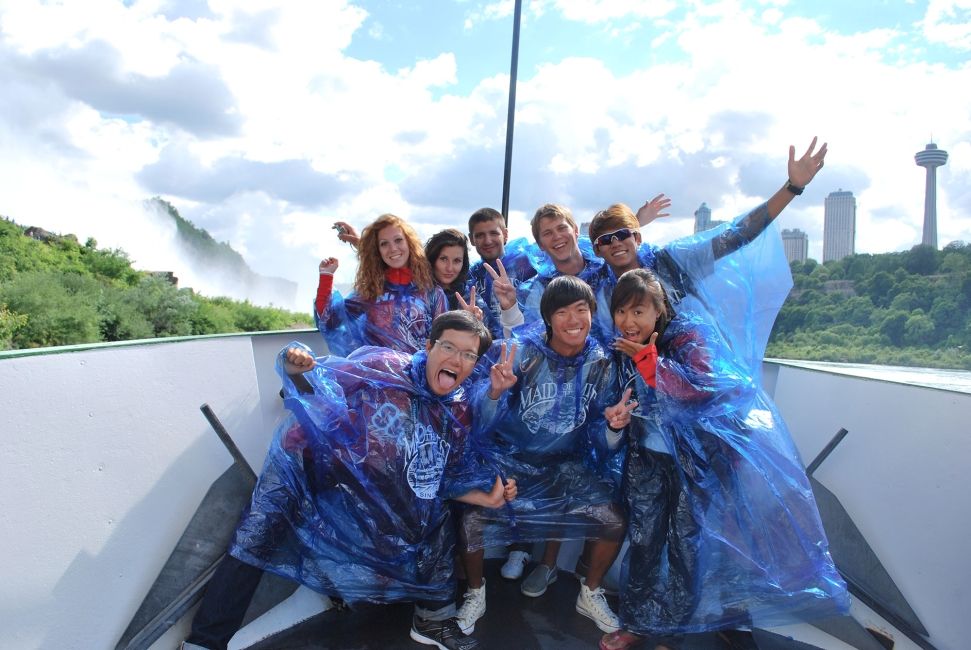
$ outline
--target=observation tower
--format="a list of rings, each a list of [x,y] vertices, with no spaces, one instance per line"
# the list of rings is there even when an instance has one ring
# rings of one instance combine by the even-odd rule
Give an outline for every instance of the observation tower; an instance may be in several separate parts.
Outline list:
[[[945,164],[948,156],[947,152],[938,148],[936,144],[928,143],[924,150],[915,153],[915,161],[917,165],[926,168],[926,185],[922,244],[937,248],[936,184],[936,168]]]

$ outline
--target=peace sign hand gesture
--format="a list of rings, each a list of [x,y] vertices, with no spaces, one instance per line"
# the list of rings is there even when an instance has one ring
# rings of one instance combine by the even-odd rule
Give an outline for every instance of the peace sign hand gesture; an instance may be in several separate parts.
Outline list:
[[[471,313],[481,322],[484,316],[483,311],[476,303],[476,287],[473,285],[470,292],[469,302],[467,304],[459,292],[454,292],[460,309]]]
[[[503,392],[514,386],[518,378],[513,371],[513,363],[515,359],[517,344],[513,342],[507,349],[507,343],[503,342],[500,349],[499,360],[491,367],[490,374],[490,380],[491,384],[489,392],[490,399],[495,400],[499,398]]]
[[[612,406],[608,406],[604,411],[604,416],[609,427],[616,431],[624,428],[629,424],[631,417],[631,413],[638,405],[636,400],[629,401],[632,393],[632,388],[627,388],[619,402]]]
[[[484,265],[487,271],[491,276],[493,280],[493,293],[499,301],[500,307],[504,310],[511,308],[517,301],[516,291],[501,260],[497,259],[498,272],[491,267],[487,262]]]

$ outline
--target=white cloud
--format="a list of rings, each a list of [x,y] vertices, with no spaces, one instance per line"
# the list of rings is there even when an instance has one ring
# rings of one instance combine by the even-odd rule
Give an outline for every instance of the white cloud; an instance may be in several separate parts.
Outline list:
[[[297,305],[304,309],[313,295],[317,260],[334,253],[342,259],[337,282],[351,282],[356,259],[329,227],[338,218],[362,226],[385,211],[414,220],[423,238],[446,225],[463,225],[471,210],[499,203],[508,83],[505,73],[479,80],[468,94],[457,90],[464,58],[454,51],[432,51],[403,64],[353,59],[345,53],[355,34],[380,24],[363,10],[344,2],[281,3],[210,1],[208,12],[166,19],[153,11],[161,3],[77,3],[0,2],[0,97],[0,212],[22,222],[98,238],[102,244],[122,246],[154,266],[152,243],[165,240],[137,215],[142,201],[158,190],[191,220],[244,253],[255,270],[302,283]],[[617,199],[634,205],[664,191],[674,200],[673,218],[651,226],[650,239],[661,242],[690,231],[692,212],[705,200],[720,219],[736,216],[784,183],[787,146],[795,143],[800,154],[814,134],[829,141],[831,153],[818,180],[786,211],[781,224],[809,232],[815,257],[821,257],[822,197],[841,186],[858,196],[858,251],[871,252],[908,248],[919,240],[924,178],[912,157],[931,137],[952,154],[939,183],[940,241],[971,240],[971,207],[966,199],[971,169],[971,92],[971,64],[932,64],[910,54],[908,35],[880,28],[849,35],[830,32],[813,20],[788,16],[786,2],[692,4],[645,48],[665,48],[666,56],[613,70],[609,48],[599,58],[572,56],[519,73],[511,227],[514,234],[528,235],[526,221],[540,201],[568,202],[580,220]],[[88,93],[74,92],[36,61],[83,52],[99,43],[119,53],[115,80],[160,83],[189,61],[223,84],[236,131],[210,133],[156,117],[143,105],[137,118],[99,113]],[[549,0],[527,3],[532,16],[581,22],[623,33],[641,19],[669,15],[672,4]],[[927,30],[960,25],[962,4],[931,2],[924,25]],[[512,2],[494,2],[468,13],[472,23],[510,16]],[[152,171],[169,185],[144,185]],[[967,47],[960,36],[942,44]]]
[[[633,17],[658,18],[666,15],[677,9],[678,4],[671,0],[552,0],[551,4],[567,19],[581,22],[596,23],[617,19]]]
[[[922,23],[924,34],[930,42],[943,44],[957,49],[971,50],[971,0],[930,0],[926,14]]]
[[[514,0],[501,0],[497,2],[491,2],[468,13],[464,23],[464,27],[467,31],[479,23],[489,21],[504,19],[513,16],[515,4]]]

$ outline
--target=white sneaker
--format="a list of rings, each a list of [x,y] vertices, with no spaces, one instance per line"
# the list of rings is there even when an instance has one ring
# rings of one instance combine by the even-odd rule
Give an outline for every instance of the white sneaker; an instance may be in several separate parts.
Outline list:
[[[466,591],[463,604],[456,614],[457,621],[464,634],[469,635],[474,631],[476,621],[484,615],[486,611],[485,579],[483,577],[483,582],[482,586],[476,589],[471,588]]]
[[[510,552],[507,560],[501,568],[500,572],[502,577],[509,580],[515,580],[523,576],[524,568],[531,559],[530,554],[523,551],[514,551]]]
[[[576,611],[593,620],[599,629],[606,633],[611,633],[620,629],[620,623],[618,617],[610,608],[606,600],[603,587],[591,591],[585,584],[580,586],[580,592],[576,601]]]

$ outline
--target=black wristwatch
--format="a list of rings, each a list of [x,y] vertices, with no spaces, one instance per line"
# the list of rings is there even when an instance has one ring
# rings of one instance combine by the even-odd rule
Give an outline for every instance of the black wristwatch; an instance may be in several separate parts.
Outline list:
[[[802,194],[804,190],[804,187],[800,187],[793,184],[791,180],[787,180],[786,189],[794,195],[798,196]]]

